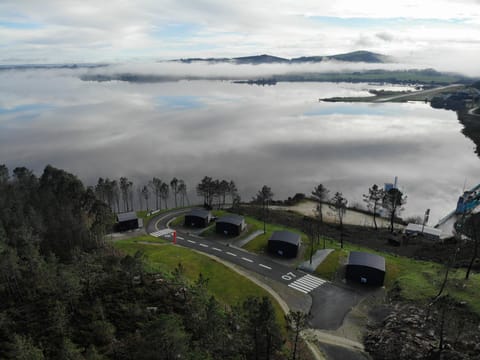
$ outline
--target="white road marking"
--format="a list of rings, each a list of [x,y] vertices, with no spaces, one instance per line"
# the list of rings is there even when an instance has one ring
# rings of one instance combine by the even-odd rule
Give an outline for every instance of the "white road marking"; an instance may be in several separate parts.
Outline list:
[[[311,290],[310,287],[300,283],[296,282],[291,284],[292,286],[293,287],[297,289],[302,289],[308,292]]]
[[[269,270],[271,270],[271,267],[268,266],[263,264],[260,264],[258,265]]]
[[[253,263],[253,260],[243,257],[242,256],[242,260],[252,263]]]
[[[197,242],[192,240],[186,240],[189,242],[193,244],[194,244]]]
[[[307,292],[309,291],[306,291],[301,288],[296,287],[294,284],[289,284],[288,286],[295,289],[296,290],[301,292],[305,294],[309,293]]]
[[[229,252],[226,252],[226,254],[236,257],[237,255],[233,253]]]
[[[296,290],[306,294],[312,291],[318,287],[326,283],[326,281],[324,280],[308,274],[287,285]]]
[[[162,229],[157,231],[156,231],[150,234],[151,235],[155,237],[159,237],[162,236],[167,237],[174,232],[174,230],[168,229]]]
[[[298,280],[305,283],[319,286],[324,284],[326,281],[322,279],[307,274],[307,275],[300,279]]]
[[[184,238],[179,236],[177,236],[177,239],[182,240],[184,240]]]
[[[198,244],[203,247],[208,248],[208,245],[202,243]]]
[[[214,247],[211,248],[216,251],[222,252],[222,250],[218,248]]]

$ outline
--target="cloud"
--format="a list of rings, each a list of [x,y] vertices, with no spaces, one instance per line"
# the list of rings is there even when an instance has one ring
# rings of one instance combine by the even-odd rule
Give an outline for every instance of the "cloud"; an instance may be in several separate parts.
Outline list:
[[[391,34],[387,32],[382,32],[375,34],[376,37],[384,41],[389,42],[393,41],[394,40],[394,36]]]
[[[99,177],[128,177],[140,186],[156,175],[166,180],[175,176],[185,179],[192,190],[204,175],[235,179],[246,201],[264,184],[271,186],[277,198],[285,198],[299,191],[307,193],[321,181],[333,191],[342,191],[350,201],[361,201],[361,195],[374,183],[390,182],[396,174],[409,195],[408,213],[423,213],[426,207],[434,209],[433,218],[442,216],[453,208],[466,176],[470,182],[478,177],[478,158],[473,152],[473,143],[463,136],[454,112],[434,110],[423,104],[334,104],[317,102],[320,97],[366,95],[369,84],[290,83],[269,87],[240,85],[225,81],[186,81],[150,84],[84,82],[75,77],[86,70],[67,70],[7,71],[0,75],[0,141],[2,159],[9,167],[24,166],[40,171],[49,163],[77,174],[90,185]],[[185,72],[186,64],[154,64],[142,70],[147,72],[172,71]],[[123,69],[142,69],[144,64],[124,64]],[[246,74],[265,69],[249,66],[243,68]],[[212,66],[210,72],[230,71]],[[439,195],[436,199],[430,196],[432,189]],[[205,71],[201,68],[191,67],[192,71]],[[445,172],[445,164],[449,164],[449,171]]]
[[[53,0],[2,0],[0,4],[0,38],[4,39],[0,62],[8,62],[11,58],[26,63],[45,59],[47,63],[70,62],[123,61],[135,59],[165,59],[198,56],[239,56],[268,52],[280,56],[325,55],[354,50],[362,46],[374,51],[395,55],[425,50],[431,44],[443,42],[447,49],[455,49],[455,40],[472,41],[469,45],[479,52],[479,45],[473,41],[480,38],[480,14],[478,2],[463,0],[461,6],[446,0],[417,2],[412,0],[391,3],[375,0],[357,2],[346,0],[331,2],[312,0],[296,1],[274,0],[256,1],[184,0],[95,1]]]
[[[111,75],[128,73],[126,74],[152,75],[183,78],[188,77],[211,78],[242,79],[254,77],[267,77],[272,75],[293,74],[318,73],[347,72],[378,69],[395,70],[408,68],[409,64],[391,63],[384,64],[360,63],[351,63],[331,60],[318,63],[290,64],[284,64],[238,65],[227,63],[216,63],[212,64],[199,62],[189,64],[177,62],[137,63],[129,63],[112,65],[105,68],[96,68],[80,71],[90,75],[99,74]]]

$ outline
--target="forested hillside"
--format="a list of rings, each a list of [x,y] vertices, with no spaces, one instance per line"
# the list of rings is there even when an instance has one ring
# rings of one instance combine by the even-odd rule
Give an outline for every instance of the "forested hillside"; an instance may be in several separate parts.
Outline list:
[[[186,281],[181,264],[168,274],[148,274],[144,272],[143,255],[123,256],[103,241],[106,231],[111,225],[113,215],[107,205],[95,198],[93,189],[85,187],[78,178],[62,170],[47,166],[41,176],[37,177],[27,168],[15,168],[11,175],[5,165],[0,168],[0,359],[263,359],[282,359],[283,336],[275,320],[273,308],[268,298],[250,298],[234,308],[220,303],[206,290],[208,280],[201,277],[193,284]]]

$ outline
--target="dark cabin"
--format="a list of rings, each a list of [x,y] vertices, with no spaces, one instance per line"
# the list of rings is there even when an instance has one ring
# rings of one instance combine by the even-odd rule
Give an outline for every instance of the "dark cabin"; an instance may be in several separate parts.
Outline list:
[[[283,257],[290,258],[294,258],[297,256],[301,241],[301,237],[299,234],[288,231],[275,231],[273,233],[268,241],[268,251],[273,254]]]
[[[212,218],[211,212],[207,210],[198,208],[199,209],[193,209],[185,215],[185,217],[184,226],[188,227],[203,228],[209,225],[210,222]]]
[[[138,219],[136,212],[127,212],[125,213],[118,213],[117,216],[117,222],[114,227],[115,231],[119,232],[137,229],[142,226],[143,226],[142,219]]]
[[[346,267],[346,279],[352,281],[373,286],[383,286],[386,268],[385,267],[385,258],[375,254],[361,252],[351,251],[348,260]]]
[[[229,236],[236,236],[240,235],[243,230],[244,230],[246,226],[245,222],[244,217],[236,215],[226,215],[216,220],[216,233],[223,234]]]

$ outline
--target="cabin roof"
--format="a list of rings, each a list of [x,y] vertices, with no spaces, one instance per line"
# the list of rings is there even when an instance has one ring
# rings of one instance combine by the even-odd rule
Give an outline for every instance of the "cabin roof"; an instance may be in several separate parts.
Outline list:
[[[135,220],[138,219],[136,212],[126,212],[124,213],[118,213],[117,216],[118,222],[122,222],[131,220]]]
[[[271,236],[269,240],[270,241],[279,241],[291,244],[298,246],[300,243],[301,236],[298,234],[293,232],[287,231],[274,231]]]
[[[347,266],[349,265],[364,266],[377,269],[385,272],[385,258],[381,256],[375,254],[363,252],[351,251],[349,255]]]
[[[203,218],[207,218],[212,215],[211,214],[210,211],[205,209],[199,208],[193,208],[195,209],[191,209],[185,216],[193,216]]]
[[[242,224],[244,220],[244,217],[237,215],[226,215],[221,217],[215,222],[220,223],[228,223],[232,224],[237,225],[237,226]]]

